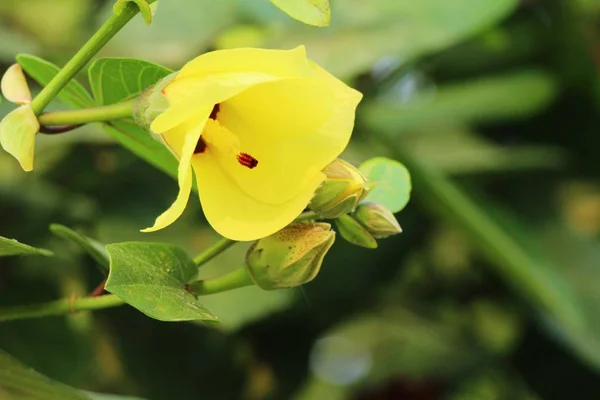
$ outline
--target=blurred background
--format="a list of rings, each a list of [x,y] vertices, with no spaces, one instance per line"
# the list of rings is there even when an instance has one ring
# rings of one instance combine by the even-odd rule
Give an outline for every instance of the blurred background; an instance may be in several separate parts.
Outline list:
[[[381,242],[378,250],[360,249],[338,239],[316,280],[299,289],[266,293],[252,287],[206,297],[205,305],[222,319],[221,326],[157,322],[128,307],[70,316],[0,324],[0,348],[44,375],[79,389],[153,399],[431,400],[600,398],[600,134],[600,79],[600,0],[332,0],[332,27],[312,29],[290,19],[266,0],[161,0],[155,22],[149,27],[138,17],[105,48],[101,55],[144,58],[176,69],[194,56],[211,49],[247,46],[289,48],[304,43],[312,59],[366,94],[358,111],[356,132],[345,158],[356,164],[378,154],[404,161],[413,176],[413,196],[407,208],[397,215],[404,233]],[[49,233],[49,223],[62,223],[104,243],[134,240],[175,242],[193,254],[217,240],[203,218],[199,204],[191,200],[184,217],[168,229],[150,235],[138,233],[172,202],[177,191],[175,181],[113,143],[99,126],[89,126],[55,137],[41,136],[36,146],[36,173],[22,173],[15,160],[0,151],[0,235],[54,250],[56,258],[0,258],[0,305],[8,306],[88,294],[103,278],[92,259]],[[12,64],[17,53],[32,53],[62,65],[110,14],[112,0],[1,0],[0,5],[0,71]],[[239,244],[202,269],[205,275],[218,275],[241,265],[246,245]],[[5,101],[0,104],[0,118],[13,108]],[[65,108],[57,101],[50,108]]]

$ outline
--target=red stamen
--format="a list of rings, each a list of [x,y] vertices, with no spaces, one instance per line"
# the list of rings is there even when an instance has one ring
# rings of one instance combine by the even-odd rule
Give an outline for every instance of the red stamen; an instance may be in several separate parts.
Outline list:
[[[240,153],[237,155],[237,159],[240,164],[250,169],[251,169],[255,168],[258,164],[258,160],[246,153]]]

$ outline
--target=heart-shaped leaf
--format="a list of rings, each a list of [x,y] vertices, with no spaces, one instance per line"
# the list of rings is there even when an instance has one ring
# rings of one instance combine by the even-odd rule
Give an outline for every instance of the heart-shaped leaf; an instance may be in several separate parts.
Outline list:
[[[364,162],[359,168],[360,170],[374,186],[366,196],[366,200],[381,204],[394,213],[398,212],[404,208],[410,199],[411,185],[411,180],[408,170],[400,163],[394,160],[383,157],[377,157]]]
[[[136,242],[115,243],[105,246],[110,258],[110,273],[105,286],[106,290],[120,297],[128,303],[150,317],[163,321],[177,321],[200,320],[207,322],[217,322],[217,317],[204,307],[195,296],[187,290],[187,284],[197,275],[197,267],[182,249],[169,244]]]

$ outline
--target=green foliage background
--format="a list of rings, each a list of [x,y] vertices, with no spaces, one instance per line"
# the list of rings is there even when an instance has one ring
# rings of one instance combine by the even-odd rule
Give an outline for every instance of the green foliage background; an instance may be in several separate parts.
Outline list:
[[[600,394],[600,167],[597,159],[600,92],[598,69],[600,3],[596,0],[419,0],[332,0],[331,28],[310,28],[288,18],[266,0],[164,0],[150,28],[138,17],[108,45],[101,55],[142,58],[176,69],[198,54],[211,49],[246,46],[288,48],[305,43],[310,57],[366,94],[358,112],[356,134],[344,157],[357,165],[372,156],[390,156],[406,164],[413,178],[413,198],[398,216],[405,233],[381,242],[378,251],[353,247],[338,239],[316,280],[300,289],[267,292],[251,287],[203,298],[202,304],[221,318],[220,326],[157,322],[129,307],[62,317],[1,323],[0,349],[47,377],[79,389],[151,399],[543,399],[598,398]],[[25,175],[11,157],[0,152],[0,235],[53,251],[55,257],[32,256],[0,258],[0,306],[18,305],[88,294],[103,278],[93,259],[49,232],[51,222],[70,226],[101,242],[140,241],[173,242],[194,254],[217,240],[204,221],[198,202],[191,201],[184,217],[170,228],[152,235],[138,233],[174,200],[177,188],[173,179],[119,146],[98,126],[87,126],[75,132],[37,140],[36,171]],[[12,64],[17,53],[32,53],[62,65],[108,16],[113,2],[98,0],[3,0],[0,4],[0,70]],[[23,394],[28,381],[15,378],[20,368],[4,354],[0,358],[0,398],[50,398]],[[215,277],[240,266],[246,245],[237,245],[201,270],[202,277]],[[5,102],[0,105],[0,118],[13,107]],[[105,398],[81,392],[75,398]],[[56,101],[52,109],[69,107]],[[55,398],[66,398],[56,387]]]

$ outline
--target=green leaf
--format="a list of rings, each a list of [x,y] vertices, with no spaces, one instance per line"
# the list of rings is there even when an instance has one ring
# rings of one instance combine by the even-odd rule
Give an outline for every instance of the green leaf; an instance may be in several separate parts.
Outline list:
[[[33,247],[19,242],[17,240],[0,237],[0,256],[23,255],[34,255],[51,256],[54,254],[47,250]]]
[[[367,195],[365,200],[381,204],[394,213],[403,209],[407,204],[410,198],[411,186],[411,180],[408,170],[400,163],[394,160],[383,157],[377,157],[364,162],[359,168],[360,170],[374,186]]]
[[[104,245],[77,232],[65,226],[58,224],[52,224],[50,227],[50,231],[57,236],[69,241],[81,247],[97,262],[108,270],[109,264],[109,257],[105,250]]]
[[[135,59],[113,58],[103,58],[95,61],[89,69],[89,79],[96,102],[100,105],[112,104],[134,98],[144,90],[172,72],[168,69],[157,64]],[[177,161],[165,146],[155,140],[143,129],[135,124],[124,121],[112,121],[104,126],[106,131],[123,146],[141,158],[172,176],[177,177]]]
[[[59,67],[43,59],[36,56],[25,54],[19,54],[16,58],[18,62],[26,73],[42,86],[47,85],[61,69]],[[58,94],[58,98],[68,104],[74,107],[90,107],[94,105],[93,99],[84,87],[75,80],[71,80]]]
[[[142,400],[144,399],[123,396],[84,392],[52,380],[36,372],[30,368],[24,365],[10,355],[0,349],[0,390],[3,400],[21,400],[25,399],[30,400]]]
[[[142,60],[123,58],[102,58],[93,62],[88,71],[89,79],[93,94],[97,104],[102,105],[114,104],[123,101],[133,99],[145,89],[174,71],[162,66]]]
[[[271,0],[272,3],[291,17],[306,24],[321,27],[328,26],[331,19],[331,12],[329,2],[329,0]]]
[[[186,290],[186,285],[197,275],[197,266],[192,262],[184,251],[177,247],[169,244],[134,242],[127,242],[107,245],[106,249],[110,257],[110,272],[106,285],[106,290],[117,295],[131,305],[150,317],[163,321],[177,321],[200,320],[207,322],[217,322],[217,317],[205,308],[196,297]]]
[[[25,366],[8,354],[0,350],[0,387],[3,399],[12,400],[24,399],[33,400],[88,400],[87,396],[80,392],[65,385],[55,382]]]

